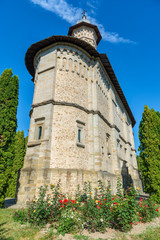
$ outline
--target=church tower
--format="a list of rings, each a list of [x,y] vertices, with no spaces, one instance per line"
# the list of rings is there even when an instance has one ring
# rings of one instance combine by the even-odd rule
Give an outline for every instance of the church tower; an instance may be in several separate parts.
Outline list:
[[[25,59],[26,66],[30,74],[32,75],[35,88],[32,106],[30,113],[30,124],[28,141],[24,165],[21,171],[20,178],[20,185],[18,195],[18,205],[22,205],[38,194],[38,189],[41,185],[48,184],[53,184],[61,180],[62,188],[66,193],[74,193],[78,183],[81,187],[85,181],[91,180],[94,187],[100,178],[106,185],[109,180],[114,194],[116,187],[117,177],[121,177],[125,188],[132,182],[135,187],[141,188],[141,182],[139,178],[134,143],[132,128],[135,124],[135,120],[109,61],[106,54],[101,54],[96,50],[97,46],[101,39],[101,35],[97,27],[86,20],[85,14],[82,19],[75,25],[70,27],[68,36],[53,36],[31,45],[26,54]]]

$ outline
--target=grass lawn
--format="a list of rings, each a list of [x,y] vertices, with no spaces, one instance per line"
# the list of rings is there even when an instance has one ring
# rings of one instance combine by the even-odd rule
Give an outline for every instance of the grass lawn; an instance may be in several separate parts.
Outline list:
[[[13,210],[9,209],[0,209],[0,240],[34,240],[34,239],[38,240],[53,239],[57,239],[53,237],[52,238],[46,238],[44,234],[44,237],[41,237],[42,234],[39,232],[42,230],[37,227],[32,227],[25,225],[21,225],[20,223],[14,222],[12,217],[13,213]],[[49,237],[49,235],[47,236]]]
[[[10,209],[0,209],[0,240],[46,240],[61,239],[61,237],[57,238],[59,237],[54,233],[53,234],[53,229],[50,230],[50,232],[44,233],[41,228],[36,227],[32,227],[26,224],[27,225],[21,225],[20,223],[14,222],[12,217],[13,213],[14,210]],[[136,240],[159,240],[160,238],[160,227],[153,228],[155,229],[148,228],[145,233],[138,235],[129,235],[125,233],[117,232],[116,237],[111,240],[129,240],[127,239]],[[82,235],[77,235],[72,237],[74,238],[72,239],[83,240],[93,240],[90,237]],[[97,240],[99,240],[102,238],[97,238]]]

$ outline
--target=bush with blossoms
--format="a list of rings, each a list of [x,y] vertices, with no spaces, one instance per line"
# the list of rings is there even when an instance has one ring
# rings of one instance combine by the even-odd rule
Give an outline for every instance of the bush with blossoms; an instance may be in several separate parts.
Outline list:
[[[43,226],[48,223],[52,224],[60,234],[79,232],[86,229],[92,232],[98,231],[101,232],[105,232],[108,227],[118,229],[122,231],[127,231],[131,229],[133,225],[139,222],[147,222],[158,216],[158,208],[154,202],[150,199],[146,200],[138,197],[139,192],[132,187],[128,188],[124,191],[119,180],[117,184],[117,191],[116,195],[112,195],[111,192],[110,183],[106,188],[101,181],[98,181],[98,186],[93,190],[91,181],[89,181],[84,183],[83,190],[81,191],[78,186],[76,194],[74,199],[71,198],[62,193],[60,189],[60,182],[56,185],[53,184],[40,187],[38,198],[33,199],[32,201],[26,209],[22,209],[15,211],[13,216],[15,221],[18,221],[22,223],[27,222],[34,225]]]

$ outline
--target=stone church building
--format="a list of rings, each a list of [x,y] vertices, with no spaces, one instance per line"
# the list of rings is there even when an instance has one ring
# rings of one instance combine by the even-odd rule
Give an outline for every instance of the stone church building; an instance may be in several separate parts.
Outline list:
[[[97,26],[91,24],[84,15],[81,21],[69,29],[68,36],[53,36],[31,45],[26,54],[25,59],[25,63],[29,72],[33,77],[33,81],[35,87],[32,108],[30,112],[30,121],[29,136],[26,154],[23,167],[20,176],[20,185],[18,195],[18,203],[21,204],[32,198],[38,193],[38,189],[41,185],[57,183],[60,178],[62,189],[68,193],[74,192],[79,183],[81,187],[85,181],[92,180],[93,186],[97,186],[97,180],[101,179],[105,184],[110,181],[113,194],[116,190],[116,182],[118,177],[122,177],[123,187],[125,188],[131,183],[136,187],[141,188],[141,182],[137,166],[136,153],[132,129],[135,124],[135,120],[106,54],[102,54],[97,51],[97,46],[102,38]]]

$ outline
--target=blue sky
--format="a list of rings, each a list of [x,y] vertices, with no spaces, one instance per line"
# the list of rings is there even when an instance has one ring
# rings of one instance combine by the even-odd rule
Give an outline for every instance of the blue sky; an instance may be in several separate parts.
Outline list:
[[[136,150],[139,146],[138,135],[138,130],[145,104],[159,112],[160,110],[160,0],[136,0],[132,1],[124,0],[80,0],[82,1],[69,0],[0,0],[0,31],[1,35],[0,40],[0,73],[7,68],[12,68],[14,74],[19,76],[20,89],[19,90],[18,123],[18,130],[24,130],[26,136],[28,135],[29,123],[29,111],[31,107],[34,87],[29,74],[26,69],[24,61],[25,54],[30,45],[45,38],[55,35],[67,35],[69,27],[74,24],[81,18],[82,9],[87,9],[87,14],[92,23],[97,24],[103,37],[97,49],[100,53],[106,53],[109,59],[128,102],[137,122],[134,128],[135,142]]]

